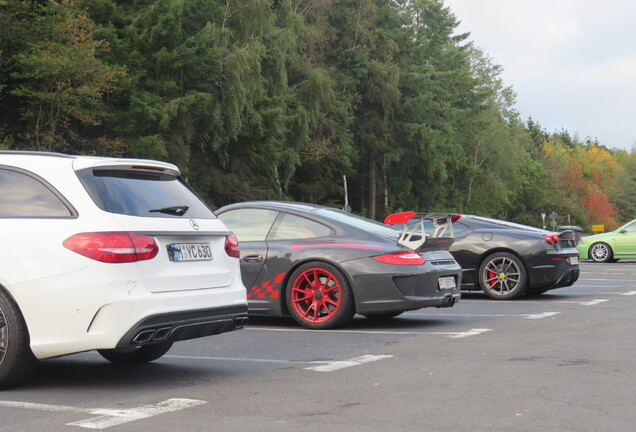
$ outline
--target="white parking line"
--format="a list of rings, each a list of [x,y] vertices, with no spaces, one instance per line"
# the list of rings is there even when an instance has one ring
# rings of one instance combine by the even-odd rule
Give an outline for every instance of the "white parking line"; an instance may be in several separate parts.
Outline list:
[[[163,357],[173,358],[197,360],[230,361],[235,362],[249,362],[272,363],[295,364],[317,364],[321,366],[310,366],[303,369],[324,372],[328,372],[359,365],[375,361],[395,357],[392,355],[372,355],[368,354],[353,359],[341,361],[302,361],[271,359],[245,358],[219,357],[192,356],[172,355],[168,355]]]
[[[469,314],[459,313],[455,314],[447,313],[436,313],[432,316],[439,316],[462,317],[483,317],[487,318],[494,317],[519,317],[531,319],[539,319],[548,317],[560,314],[560,312],[546,312],[538,314]],[[410,314],[409,316],[414,316]]]
[[[558,301],[552,302],[550,303],[557,304],[576,304],[584,306],[591,306],[600,304],[609,301],[609,299],[596,299],[589,301],[585,302],[571,301]]]
[[[595,305],[609,301],[609,299],[596,299],[594,300],[580,303],[581,305],[586,306],[591,306]]]
[[[619,292],[603,291],[605,292],[596,292],[593,294],[598,295],[633,295],[623,291]]]
[[[621,295],[628,296],[636,295],[636,291],[631,291],[627,292],[621,293]]]
[[[440,313],[435,312],[428,314],[422,314],[410,313],[407,315],[403,315],[410,317],[418,316],[431,318],[443,316],[458,317],[500,317],[517,316],[514,314],[488,314],[482,313],[484,314],[474,313]]]
[[[623,281],[620,279],[594,279],[584,278],[580,278],[577,282],[577,283],[582,282],[592,281],[599,282],[612,282],[619,283]]]
[[[331,372],[349,367],[356,366],[380,360],[395,357],[391,355],[364,355],[359,357],[348,360],[342,361],[314,361],[310,363],[317,364],[322,364],[319,366],[313,366],[305,368],[305,370],[310,370],[320,372]]]
[[[560,312],[543,312],[543,313],[527,315],[524,316],[524,318],[529,319],[541,319],[554,316],[560,314]]]
[[[447,336],[450,338],[463,338],[472,336],[482,334],[486,332],[492,331],[492,329],[482,329],[476,328],[478,329],[472,329],[468,331],[463,332]]]
[[[171,355],[165,355],[161,358],[173,358],[177,359],[198,360],[226,361],[239,362],[281,363],[285,364],[294,363],[308,363],[289,360],[271,359],[246,358],[224,357],[202,356]]]
[[[351,330],[341,329],[323,330],[301,329],[296,329],[292,328],[288,329],[280,328],[258,327],[247,327],[246,330],[268,331],[279,332],[301,332],[318,333],[322,332],[331,334],[336,333],[359,334],[391,335],[446,335],[444,336],[462,334],[466,332],[434,332],[412,331],[394,331],[386,330],[382,331],[370,330]],[[429,316],[433,318],[433,315]]]
[[[72,412],[89,413],[93,413],[94,409],[86,409],[68,406],[57,405],[53,405],[34,403],[11,401],[0,401],[0,407],[27,409],[54,412]]]
[[[153,405],[148,405],[140,407],[128,409],[110,409],[98,408],[90,409],[74,407],[22,402],[6,401],[0,401],[0,407],[31,409],[54,412],[65,412],[86,413],[98,416],[85,420],[69,423],[66,425],[92,429],[105,429],[110,427],[167,413],[185,409],[200,405],[206,404],[206,401],[190,399],[177,398],[173,398]]]
[[[490,306],[491,305],[502,305],[504,306],[512,304],[518,304],[520,300],[490,300],[484,297],[480,299],[470,299],[462,298],[461,303],[481,304]],[[524,304],[529,302],[525,300],[521,300]]]

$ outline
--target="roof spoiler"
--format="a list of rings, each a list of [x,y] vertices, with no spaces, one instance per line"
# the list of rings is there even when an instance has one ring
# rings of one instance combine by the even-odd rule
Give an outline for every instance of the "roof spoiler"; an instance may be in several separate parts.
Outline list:
[[[404,247],[417,251],[423,249],[449,249],[454,240],[453,223],[460,219],[462,215],[449,213],[418,213],[410,211],[388,215],[383,222],[388,225],[403,225],[403,229],[398,239],[398,244]],[[427,233],[424,223],[425,219],[431,221],[433,226],[433,233]],[[407,224],[410,220],[415,220],[413,223]]]

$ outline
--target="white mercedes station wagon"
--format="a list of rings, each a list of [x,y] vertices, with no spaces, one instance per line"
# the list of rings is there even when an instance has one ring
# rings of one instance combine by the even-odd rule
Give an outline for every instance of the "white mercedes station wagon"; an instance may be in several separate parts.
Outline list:
[[[235,237],[183,181],[177,166],[159,161],[81,156],[36,152],[0,151],[0,237],[2,244],[0,255],[0,388],[16,385],[28,378],[39,359],[97,349],[106,360],[118,363],[145,363],[161,357],[177,341],[217,334],[243,328],[247,323],[246,290],[241,280],[238,243]]]

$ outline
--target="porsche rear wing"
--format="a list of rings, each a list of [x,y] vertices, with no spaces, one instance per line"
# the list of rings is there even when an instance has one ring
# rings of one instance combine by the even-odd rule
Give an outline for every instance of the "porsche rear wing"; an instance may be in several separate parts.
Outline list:
[[[388,225],[403,225],[402,232],[398,239],[398,244],[402,246],[416,251],[429,250],[448,250],[454,241],[453,225],[461,216],[457,214],[445,213],[418,213],[411,211],[388,215],[383,222]],[[432,232],[427,232],[424,221],[431,221],[432,227]],[[413,221],[408,225],[408,221]]]

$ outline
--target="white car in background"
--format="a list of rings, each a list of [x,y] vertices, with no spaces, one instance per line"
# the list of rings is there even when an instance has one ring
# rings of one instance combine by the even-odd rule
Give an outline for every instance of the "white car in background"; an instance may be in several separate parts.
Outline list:
[[[234,236],[181,179],[177,167],[168,163],[147,160],[73,156],[53,153],[0,151],[0,237],[3,249],[0,255],[0,388],[16,385],[28,378],[38,360],[95,349],[109,361],[120,363],[143,363],[157,359],[169,350],[173,342],[216,334],[243,328],[247,323],[246,291],[241,280],[238,243]]]

